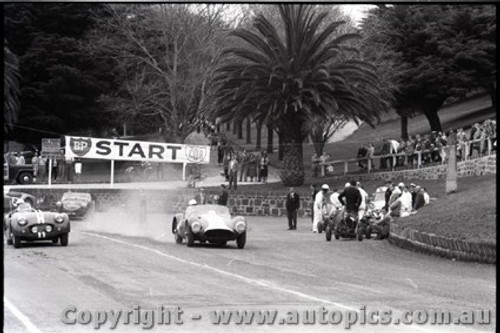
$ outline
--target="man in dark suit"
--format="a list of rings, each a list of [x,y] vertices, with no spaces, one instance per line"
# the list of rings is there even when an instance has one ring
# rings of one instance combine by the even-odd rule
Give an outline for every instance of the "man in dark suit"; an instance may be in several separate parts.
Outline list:
[[[291,187],[288,194],[287,195],[285,204],[287,212],[289,228],[288,230],[296,230],[297,226],[297,213],[300,206],[300,199],[299,195],[295,192],[293,187]]]
[[[228,199],[229,195],[228,191],[226,190],[226,186],[223,184],[221,184],[222,192],[218,199],[218,204],[221,205],[227,206]]]

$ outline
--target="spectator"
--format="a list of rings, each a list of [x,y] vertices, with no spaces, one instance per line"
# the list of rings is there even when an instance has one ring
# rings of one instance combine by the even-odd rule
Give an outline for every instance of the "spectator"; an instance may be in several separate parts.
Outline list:
[[[366,160],[364,159],[367,154],[367,149],[363,143],[361,143],[358,149],[357,156],[358,160],[358,164],[359,168],[363,170],[364,169],[366,168]]]
[[[411,200],[411,195],[403,183],[397,184],[402,194],[390,205],[391,217],[406,217],[410,215],[412,209]]]
[[[229,194],[227,190],[225,185],[223,184],[221,184],[222,191],[217,201],[218,205],[220,205],[227,206]]]
[[[373,169],[374,167],[373,158],[375,154],[375,148],[372,142],[369,142],[369,144],[367,150],[367,158],[368,156],[367,164],[369,160],[369,162],[370,168]]]
[[[36,179],[38,176],[39,164],[39,160],[38,151],[35,151],[34,155],[31,161],[32,167],[33,165],[33,174]]]
[[[320,159],[321,173],[322,177],[324,175],[326,175],[326,166],[325,164],[330,157],[324,150],[323,152],[319,159]]]
[[[263,183],[267,183],[268,173],[269,157],[268,159],[267,155],[265,151],[263,151],[260,163],[260,172],[261,178]]]
[[[398,153],[400,144],[397,140],[391,139],[389,139],[390,147],[389,154],[393,155],[394,156]],[[397,157],[389,157],[390,161],[390,165],[392,166],[392,169],[396,167],[397,165]]]
[[[391,180],[386,180],[385,184],[387,188],[386,187],[385,196],[385,205],[384,207],[387,211],[389,208],[389,204],[390,198],[394,189],[394,186]]]
[[[424,162],[421,154],[423,150],[423,141],[420,135],[418,134],[417,133],[415,140],[413,152],[412,157],[414,164],[418,164],[419,160],[419,154],[420,156],[420,163]]]
[[[409,190],[412,197],[412,207],[414,206],[417,192],[416,190],[416,186],[413,182],[412,184],[411,182]]]
[[[420,186],[416,186],[415,191],[416,192],[415,201],[413,205],[413,210],[416,211],[425,205],[425,201],[424,194],[425,190]]]
[[[257,154],[256,152],[257,169],[257,181],[260,182],[261,182],[261,163],[262,155],[259,151]]]
[[[9,164],[14,165],[18,164],[17,163],[18,157],[18,153],[11,152],[9,158]]]
[[[250,153],[248,158],[248,162],[247,173],[245,179],[245,181],[247,181],[246,177],[249,177],[251,182],[253,182],[254,178],[256,178],[257,174],[257,160],[255,155],[251,153]]]
[[[463,128],[459,128],[457,131],[457,157],[460,161],[461,160],[465,158],[465,147],[467,143],[467,136]]]
[[[45,182],[47,176],[46,171],[46,165],[47,161],[45,157],[39,156],[38,159],[39,163],[38,161],[39,166],[38,169],[39,178],[38,176],[39,182]]]
[[[398,148],[397,149],[397,154],[401,154],[405,153],[406,147],[406,142],[401,138],[398,144],[399,144]],[[398,156],[396,159],[396,166],[404,166],[405,164],[405,156]]]
[[[314,222],[314,204],[316,195],[318,192],[317,185],[313,183],[310,187],[311,191],[311,222]]]
[[[234,190],[238,189],[237,188],[238,165],[238,161],[235,153],[233,156],[229,164],[229,189],[231,190],[234,183]]]
[[[423,191],[424,201],[424,205],[429,205],[430,203],[430,197],[425,187],[422,188],[424,192]]]
[[[243,149],[239,156],[239,173],[240,171],[239,181],[242,182],[244,178],[245,180],[246,181],[248,169],[248,156],[245,149]]]
[[[225,154],[224,157],[223,166],[224,174],[226,181],[229,181],[229,164],[231,160],[231,154],[229,153],[227,154]]]
[[[75,183],[79,183],[81,181],[82,167],[82,163],[80,159],[79,158],[75,158],[74,168],[75,178]]]
[[[404,184],[400,182],[396,188],[395,186],[391,194],[388,205],[389,207],[390,208],[393,203],[401,196],[402,192],[402,188],[404,188]]]
[[[58,159],[53,158],[52,161],[52,181],[56,181],[57,179],[59,168],[58,163]]]
[[[317,178],[319,176],[320,164],[321,161],[316,152],[314,154],[311,159],[312,167],[312,176],[313,178]]]
[[[288,219],[288,223],[289,227],[288,230],[296,230],[297,228],[297,213],[300,206],[300,199],[299,195],[295,192],[293,187],[290,187],[288,195],[287,195],[285,204],[287,212]]]
[[[26,165],[25,160],[23,152],[19,153],[16,153],[17,157],[18,155],[16,163],[18,165]]]
[[[472,140],[471,147],[471,158],[475,158],[479,157],[481,149],[481,142],[483,137],[483,133],[481,128],[479,124],[477,122],[472,129],[471,142]]]
[[[217,143],[217,147],[218,165],[221,166],[222,166],[224,162],[224,147],[222,139],[223,138],[219,138],[218,142]]]
[[[390,139],[384,138],[381,150],[381,155],[386,156],[384,155],[389,155],[391,151],[391,144],[389,140]],[[390,157],[382,157],[380,160],[380,169],[387,169],[387,162]]]
[[[415,146],[415,142],[411,136],[409,136],[405,146],[406,162],[407,166],[411,167],[414,164],[413,153]]]

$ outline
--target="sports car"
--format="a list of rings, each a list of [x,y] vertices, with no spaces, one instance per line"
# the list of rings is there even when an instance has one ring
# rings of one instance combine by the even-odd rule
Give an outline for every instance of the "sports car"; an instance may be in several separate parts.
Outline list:
[[[83,218],[89,216],[95,212],[95,202],[92,198],[91,193],[81,192],[65,192],[62,197],[59,203],[57,203],[58,209],[61,212],[67,213],[71,218]]]
[[[203,243],[207,242],[220,245],[224,245],[229,241],[236,240],[237,247],[240,249],[244,248],[246,241],[247,224],[245,218],[241,216],[231,217],[228,207],[220,205],[210,204],[204,205],[191,205],[187,207],[184,213],[180,213],[175,215],[172,222],[172,232],[174,233],[176,243],[181,244],[185,239],[188,247],[192,247],[195,241]]]
[[[369,209],[374,210],[378,210],[380,211],[385,205],[385,194],[387,187],[385,186],[381,186],[376,189],[375,194],[374,192],[370,201],[369,208]]]
[[[7,244],[12,245],[16,248],[20,246],[22,241],[31,242],[45,240],[50,240],[54,243],[60,242],[61,246],[67,246],[68,242],[70,229],[69,217],[66,213],[51,212],[38,210],[34,208],[28,203],[23,202],[18,204],[16,208],[4,216],[4,231]]]

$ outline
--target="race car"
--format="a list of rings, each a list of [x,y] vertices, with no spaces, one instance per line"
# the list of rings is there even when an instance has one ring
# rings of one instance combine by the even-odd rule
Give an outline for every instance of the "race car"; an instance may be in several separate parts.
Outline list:
[[[9,212],[15,208],[14,204],[20,199],[24,202],[29,204],[33,207],[36,207],[43,202],[43,198],[38,198],[30,194],[22,192],[14,191],[8,186],[4,186],[4,212]]]
[[[56,203],[59,211],[66,213],[72,218],[84,218],[91,215],[95,212],[95,202],[92,198],[91,193],[81,192],[65,192],[62,197],[60,201]]]
[[[29,242],[46,240],[50,240],[54,243],[60,242],[62,246],[68,246],[70,228],[69,217],[67,214],[63,213],[43,211],[35,209],[29,203],[21,202],[16,204],[15,209],[4,215],[4,231],[7,244],[12,245],[16,248],[20,247],[22,241]]]
[[[192,247],[195,241],[203,243],[207,242],[220,245],[224,245],[229,241],[236,240],[237,247],[240,249],[244,248],[246,241],[247,224],[245,218],[241,216],[231,217],[228,207],[214,204],[197,205],[195,201],[191,201],[184,213],[179,213],[174,216],[172,223],[172,231],[175,237],[176,243],[181,244],[185,239],[188,247]]]

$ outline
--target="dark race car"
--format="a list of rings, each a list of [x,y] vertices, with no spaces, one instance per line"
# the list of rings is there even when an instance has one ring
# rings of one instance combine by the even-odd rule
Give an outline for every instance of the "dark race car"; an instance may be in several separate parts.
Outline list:
[[[82,192],[65,192],[59,202],[57,202],[58,211],[66,213],[72,218],[83,218],[87,217],[91,215],[95,212],[95,202],[92,198],[91,193]]]
[[[208,204],[206,205],[192,205],[187,207],[184,213],[180,213],[175,215],[172,222],[172,232],[174,232],[176,243],[181,244],[185,239],[188,247],[192,247],[195,241],[212,243],[220,245],[224,245],[229,241],[236,240],[237,247],[241,249],[245,247],[246,239],[247,224],[244,217],[240,216],[231,217],[228,207],[220,205]]]
[[[7,244],[12,245],[16,248],[20,246],[22,241],[28,242],[50,240],[54,243],[60,242],[62,246],[67,246],[69,237],[70,227],[69,218],[67,214],[63,213],[42,211],[34,208],[28,203],[22,202],[18,199],[17,207],[8,213],[4,215],[4,231]],[[4,198],[4,204],[6,199]]]

